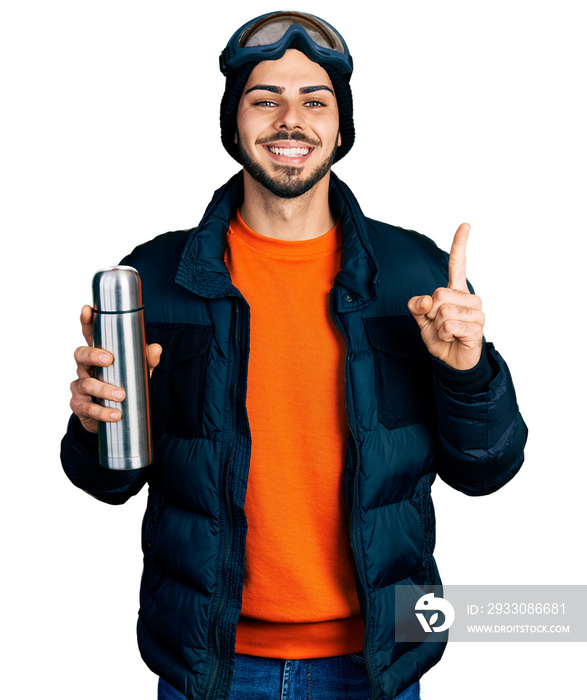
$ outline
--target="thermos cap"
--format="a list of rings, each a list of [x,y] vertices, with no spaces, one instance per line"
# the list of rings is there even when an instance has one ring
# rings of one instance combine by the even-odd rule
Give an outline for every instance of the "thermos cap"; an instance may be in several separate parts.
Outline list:
[[[98,270],[94,276],[92,284],[94,305],[94,310],[99,313],[118,313],[139,310],[143,307],[141,284],[139,274],[135,268],[128,266],[116,266]]]

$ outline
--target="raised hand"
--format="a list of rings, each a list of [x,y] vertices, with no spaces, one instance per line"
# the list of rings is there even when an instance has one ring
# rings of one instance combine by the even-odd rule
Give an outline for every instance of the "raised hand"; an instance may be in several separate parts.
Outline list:
[[[104,407],[94,402],[94,397],[116,402],[123,402],[125,395],[123,388],[110,385],[98,380],[93,377],[93,366],[109,366],[114,360],[113,356],[106,351],[99,348],[92,347],[93,319],[93,309],[87,305],[82,308],[80,319],[83,333],[87,346],[79,347],[74,354],[77,365],[77,371],[78,379],[71,383],[71,397],[70,406],[74,414],[77,415],[85,429],[96,434],[98,430],[98,422],[115,422],[121,419],[121,410]],[[161,346],[157,344],[147,345],[147,358],[151,373],[159,362],[162,350]]]
[[[464,370],[473,368],[478,362],[481,356],[485,317],[482,311],[482,303],[479,297],[469,292],[466,279],[466,246],[470,228],[469,224],[462,223],[455,234],[450,252],[448,266],[448,287],[436,289],[432,296],[427,295],[411,297],[407,306],[420,327],[422,338],[431,354],[455,369]]]

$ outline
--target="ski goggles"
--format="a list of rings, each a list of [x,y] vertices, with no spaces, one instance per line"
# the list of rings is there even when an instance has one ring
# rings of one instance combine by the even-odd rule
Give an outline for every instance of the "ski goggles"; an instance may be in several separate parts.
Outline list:
[[[259,62],[265,60],[279,59],[291,45],[301,45],[305,54],[317,63],[331,65],[343,74],[351,74],[353,69],[353,62],[344,39],[331,25],[316,16],[299,12],[273,12],[258,17],[246,23],[235,32],[220,56],[220,69],[225,76],[228,70],[236,70],[249,61]]]

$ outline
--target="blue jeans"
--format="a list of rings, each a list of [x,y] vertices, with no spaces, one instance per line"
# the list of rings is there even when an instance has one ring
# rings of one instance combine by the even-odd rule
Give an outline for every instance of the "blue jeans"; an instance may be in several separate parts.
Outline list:
[[[241,655],[237,654],[235,658],[235,667],[228,700],[369,700],[371,691],[365,662],[362,656],[356,654],[325,658],[297,660],[284,660]],[[185,700],[185,696],[159,678],[158,700]],[[399,695],[395,700],[420,700],[418,681]]]

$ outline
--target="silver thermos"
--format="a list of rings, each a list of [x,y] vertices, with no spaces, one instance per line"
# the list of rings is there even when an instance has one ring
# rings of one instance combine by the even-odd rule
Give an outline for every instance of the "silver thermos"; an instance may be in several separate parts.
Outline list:
[[[117,470],[135,469],[147,466],[152,459],[149,395],[149,376],[147,362],[141,282],[138,272],[131,266],[117,266],[97,271],[93,279],[94,320],[93,333],[94,346],[107,350],[113,355],[114,361],[109,367],[96,367],[95,378],[124,389],[127,395],[121,404],[101,399],[97,402],[104,406],[121,410],[122,418],[116,423],[99,422],[98,429],[100,464],[105,467]]]

